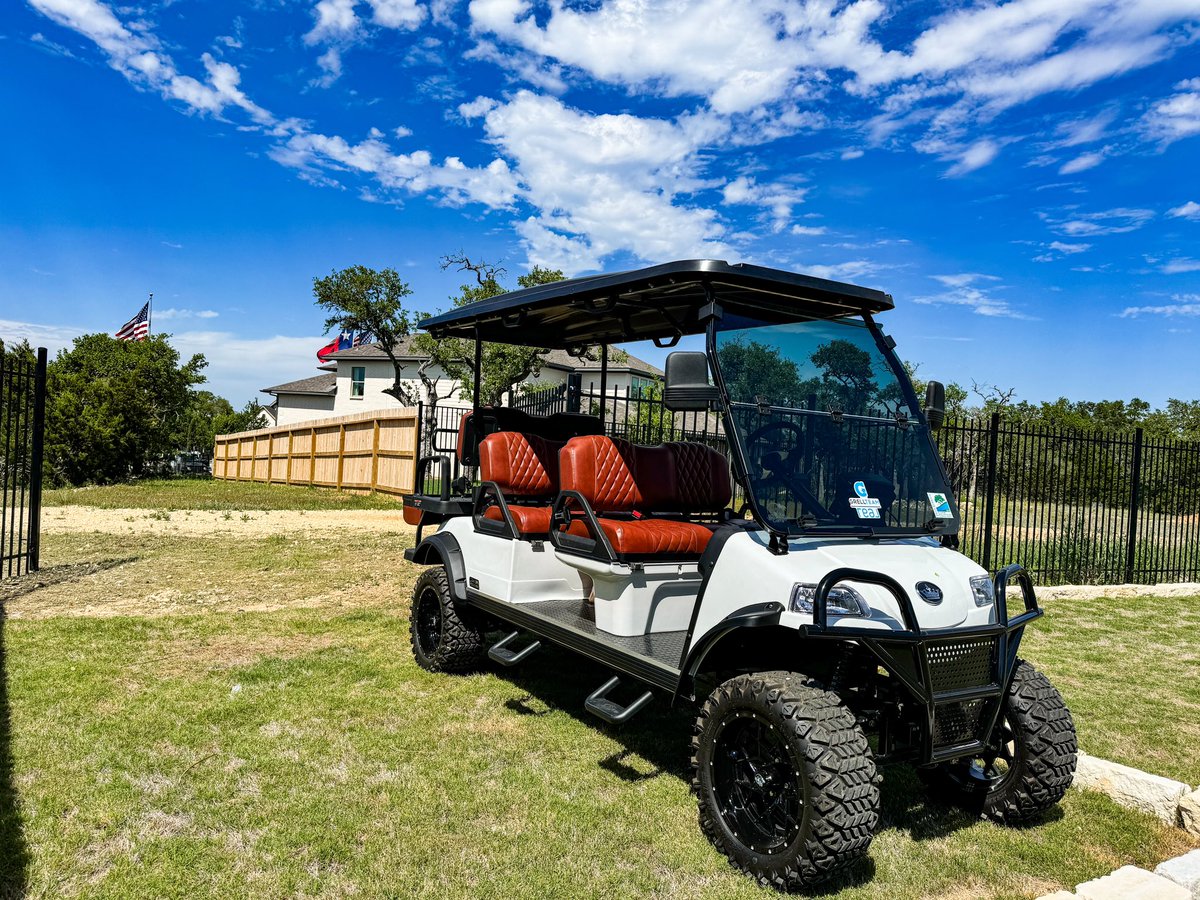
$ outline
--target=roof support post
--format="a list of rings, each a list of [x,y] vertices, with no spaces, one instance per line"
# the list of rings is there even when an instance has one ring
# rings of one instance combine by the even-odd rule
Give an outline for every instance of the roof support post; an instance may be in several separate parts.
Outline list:
[[[605,409],[607,398],[608,353],[608,344],[601,344],[601,401],[599,418],[602,424],[605,422]]]
[[[474,370],[473,409],[478,409],[480,405],[481,383],[482,342],[476,334],[474,358]]]

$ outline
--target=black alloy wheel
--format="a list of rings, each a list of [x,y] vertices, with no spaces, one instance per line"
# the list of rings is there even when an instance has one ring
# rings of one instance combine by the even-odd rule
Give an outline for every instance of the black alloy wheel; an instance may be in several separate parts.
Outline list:
[[[792,843],[800,831],[804,814],[804,788],[798,776],[799,762],[793,758],[781,736],[774,727],[757,713],[739,712],[721,724],[716,736],[713,757],[713,787],[724,818],[734,835],[749,848],[760,853],[774,853]]]

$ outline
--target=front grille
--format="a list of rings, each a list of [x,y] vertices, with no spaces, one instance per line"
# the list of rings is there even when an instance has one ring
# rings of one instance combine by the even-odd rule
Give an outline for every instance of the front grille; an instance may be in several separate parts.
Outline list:
[[[995,653],[998,640],[989,637],[967,639],[930,644],[926,649],[929,668],[931,687],[934,692],[950,691],[987,686],[995,682]]]
[[[935,707],[933,735],[933,743],[935,747],[945,747],[982,739],[981,731],[988,701],[983,698],[968,701],[939,704]]]

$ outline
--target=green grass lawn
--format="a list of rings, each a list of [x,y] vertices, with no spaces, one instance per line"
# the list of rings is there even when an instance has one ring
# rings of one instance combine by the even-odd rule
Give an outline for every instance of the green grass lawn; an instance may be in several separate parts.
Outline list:
[[[1075,719],[1082,749],[1089,753],[1188,783],[1194,787],[1200,784],[1200,694],[1200,597],[1174,598],[1145,597],[1052,600],[1043,605],[1047,613],[1027,629],[1021,653],[1042,668],[1065,696]]]
[[[354,494],[329,489],[218,480],[181,478],[177,479],[155,479],[111,485],[45,490],[44,503],[48,506],[75,505],[108,508],[144,508],[174,510],[276,510],[399,509],[401,505],[399,498],[383,494]]]
[[[47,568],[110,559],[129,560],[76,581],[52,585],[12,599],[3,631],[7,724],[0,717],[0,896],[175,897],[771,897],[728,866],[700,834],[685,772],[691,717],[658,701],[624,729],[610,729],[582,711],[583,697],[607,675],[565,652],[542,650],[518,669],[463,676],[434,676],[417,668],[408,649],[408,595],[417,570],[401,561],[406,535],[356,535],[352,547],[318,536],[244,538],[49,533],[42,548]],[[907,769],[886,770],[883,824],[867,859],[834,887],[838,898],[1032,897],[1090,879],[1128,862],[1149,867],[1192,846],[1183,834],[1089,792],[1072,791],[1058,813],[1034,828],[1006,829],[930,804]],[[1104,670],[1086,668],[1079,621],[1097,617],[1116,626],[1112,605],[1081,606],[1057,600],[1026,654],[1063,683],[1088,750],[1104,755],[1100,740],[1186,743],[1185,715],[1131,718],[1119,703],[1102,704]],[[1141,655],[1142,644],[1109,648],[1164,692],[1192,690],[1175,670],[1188,640],[1183,625],[1161,640],[1175,655]],[[1142,601],[1159,622],[1158,601]]]

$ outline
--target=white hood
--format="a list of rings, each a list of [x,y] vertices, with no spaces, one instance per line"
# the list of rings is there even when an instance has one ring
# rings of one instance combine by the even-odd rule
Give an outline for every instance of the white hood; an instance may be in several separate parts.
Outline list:
[[[921,629],[984,625],[995,621],[994,606],[976,607],[968,579],[986,571],[961,553],[941,546],[933,538],[881,539],[842,538],[807,538],[790,540],[788,554],[774,555],[767,548],[768,537],[762,532],[749,532],[731,537],[723,547],[703,597],[696,631],[703,633],[727,615],[749,604],[776,601],[787,609],[795,583],[817,584],[832,570],[845,567],[873,571],[893,578],[907,593]],[[899,604],[888,589],[875,585],[847,582],[861,593],[873,610],[871,619],[837,616],[829,609],[829,624],[897,630],[904,626]],[[943,592],[941,602],[932,603],[923,599],[917,591],[917,582],[931,582]],[[812,621],[811,613],[785,613],[784,619],[794,625]]]

